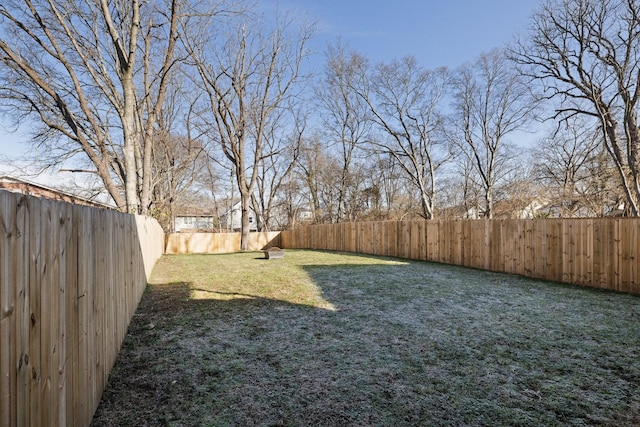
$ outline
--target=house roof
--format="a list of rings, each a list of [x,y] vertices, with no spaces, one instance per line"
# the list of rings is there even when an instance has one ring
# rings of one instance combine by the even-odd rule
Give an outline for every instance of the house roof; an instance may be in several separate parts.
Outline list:
[[[80,196],[67,192],[23,179],[6,175],[0,176],[0,190],[2,190],[49,199],[62,201],[75,204],[110,209],[114,209],[113,206]]]

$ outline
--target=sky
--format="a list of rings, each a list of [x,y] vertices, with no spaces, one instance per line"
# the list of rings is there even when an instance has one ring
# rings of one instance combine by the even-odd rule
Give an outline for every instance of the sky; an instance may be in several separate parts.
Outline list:
[[[529,18],[540,0],[367,0],[262,0],[266,10],[277,7],[296,10],[298,15],[318,19],[318,34],[312,45],[321,56],[328,45],[339,38],[374,62],[389,61],[413,54],[425,68],[436,68],[442,66],[453,68],[474,59],[482,53],[510,42],[515,34],[527,28]]]
[[[539,3],[538,0],[330,0],[258,0],[261,8],[267,14],[277,9],[292,10],[296,17],[317,20],[317,33],[310,46],[314,52],[313,63],[322,64],[326,47],[339,39],[350,47],[358,51],[372,62],[387,62],[409,55],[415,56],[420,64],[426,68],[448,67],[454,68],[477,58],[480,54],[509,43],[516,34],[526,29],[529,18]],[[27,155],[29,144],[22,132],[12,132],[0,115],[0,174],[9,172],[19,157]]]

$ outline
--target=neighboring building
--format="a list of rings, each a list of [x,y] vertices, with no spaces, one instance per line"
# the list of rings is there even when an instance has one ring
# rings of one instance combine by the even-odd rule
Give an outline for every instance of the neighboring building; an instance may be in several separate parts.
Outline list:
[[[524,219],[532,219],[540,217],[544,209],[548,204],[548,200],[544,199],[532,199],[520,209],[516,209],[512,214],[511,218]]]
[[[449,220],[470,219],[477,219],[477,211],[474,207],[467,210],[464,205],[458,205],[454,206],[442,208],[438,208],[435,214],[437,219]]]
[[[494,210],[493,215],[494,219],[531,219],[543,216],[544,210],[547,206],[548,201],[541,199],[534,199],[532,200],[510,201],[498,201],[494,203]],[[474,206],[466,209],[463,205],[453,207],[444,209],[439,212],[438,219],[479,219],[484,218],[484,210],[479,206]]]
[[[12,177],[4,175],[0,177],[0,190],[1,190],[49,199],[61,201],[74,204],[94,207],[108,209],[115,209],[110,205],[92,200],[63,191],[55,189],[19,178]]]
[[[219,218],[209,212],[181,214],[175,216],[174,223],[174,232],[223,232],[227,231],[236,232],[241,230],[241,206],[240,202],[236,202],[231,209],[227,208],[219,217]],[[257,223],[255,213],[251,209],[249,219],[250,227],[250,231],[257,231]]]
[[[298,213],[297,217],[298,221],[308,223],[308,222],[312,222],[314,219],[314,215],[312,210],[308,208],[303,208],[298,211]]]
[[[176,215],[174,222],[174,232],[201,231],[207,231],[212,232],[214,229],[214,218],[212,215],[198,214],[189,215],[190,214]]]
[[[240,231],[242,227],[241,220],[241,202],[236,202],[232,207],[223,213],[220,217],[220,228],[223,228],[234,231]],[[251,209],[249,215],[250,231],[257,231],[257,224],[255,212]]]

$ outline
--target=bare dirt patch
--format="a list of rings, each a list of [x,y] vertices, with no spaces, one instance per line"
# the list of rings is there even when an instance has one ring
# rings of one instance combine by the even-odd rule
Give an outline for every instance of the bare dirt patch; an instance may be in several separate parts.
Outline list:
[[[640,298],[631,296],[437,264],[325,252],[288,250],[284,260],[261,261],[262,254],[164,256],[158,263],[129,332],[92,425],[99,426],[406,425],[547,425],[640,425]]]

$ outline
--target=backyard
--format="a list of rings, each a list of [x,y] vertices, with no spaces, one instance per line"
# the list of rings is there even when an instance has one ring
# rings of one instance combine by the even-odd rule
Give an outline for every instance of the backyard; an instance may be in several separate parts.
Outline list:
[[[434,263],[321,251],[287,250],[284,259],[264,260],[259,252],[222,255],[166,255],[159,260],[129,330],[92,425],[97,426],[165,426],[432,425],[436,426],[485,425],[585,425],[640,426],[640,297]]]

